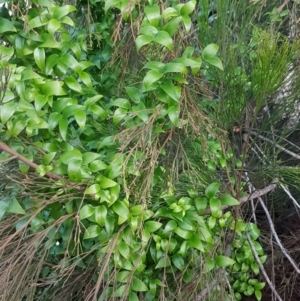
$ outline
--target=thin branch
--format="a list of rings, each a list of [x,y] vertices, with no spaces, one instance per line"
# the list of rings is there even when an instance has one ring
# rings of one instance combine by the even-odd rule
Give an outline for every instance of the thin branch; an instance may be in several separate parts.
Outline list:
[[[283,301],[276,290],[276,289],[269,278],[266,271],[263,266],[257,253],[250,237],[248,233],[246,233],[247,238],[252,251],[255,258],[265,279],[265,280],[268,284],[270,288],[274,294],[277,300],[279,301]]]
[[[34,169],[37,169],[38,167],[39,166],[35,163],[29,160],[15,151],[13,150],[7,145],[3,142],[0,142],[0,150],[2,150],[10,154],[17,159],[21,161]],[[57,180],[60,180],[64,178],[56,174],[50,172],[46,172],[46,174],[49,178]]]
[[[293,202],[296,207],[300,209],[300,206],[298,202],[294,198],[290,192],[289,189],[284,186],[285,185],[280,184],[280,187],[283,189]]]
[[[276,231],[271,217],[268,210],[265,205],[262,199],[260,198],[259,197],[259,201],[267,217],[270,227],[272,233],[275,238],[276,241],[281,250],[284,255],[289,261],[292,265],[297,273],[300,274],[300,270],[297,265],[288,253],[287,251],[282,244],[278,236]]]
[[[272,144],[277,148],[290,155],[295,158],[300,160],[300,155],[297,154],[283,147],[278,144],[274,143],[271,139],[265,137],[255,132],[252,132],[250,133],[256,136],[262,140],[263,140]]]

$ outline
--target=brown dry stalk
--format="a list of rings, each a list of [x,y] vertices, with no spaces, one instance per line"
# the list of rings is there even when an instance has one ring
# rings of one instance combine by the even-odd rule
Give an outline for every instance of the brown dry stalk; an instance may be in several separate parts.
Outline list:
[[[31,167],[35,169],[39,168],[37,167],[39,166],[35,163],[29,160],[12,149],[7,145],[3,142],[0,142],[0,150],[2,150],[10,154],[19,160]],[[46,174],[49,178],[57,180],[60,180],[64,178],[56,174],[50,172],[46,172]]]

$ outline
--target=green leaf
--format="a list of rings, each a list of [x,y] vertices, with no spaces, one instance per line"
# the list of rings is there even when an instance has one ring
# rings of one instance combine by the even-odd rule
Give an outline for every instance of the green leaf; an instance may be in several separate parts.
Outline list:
[[[160,259],[155,267],[155,269],[164,268],[170,266],[171,264],[170,260],[168,256],[166,256]]]
[[[130,213],[127,206],[126,206],[124,202],[118,201],[116,201],[113,205],[113,211],[119,216],[126,220],[129,218],[130,214]]]
[[[184,274],[183,276],[183,280],[185,283],[189,283],[193,278],[194,277],[193,272],[191,269],[187,269]]]
[[[168,50],[172,51],[173,47],[173,41],[170,35],[167,31],[159,31],[156,35],[153,41],[161,45],[166,47]]]
[[[215,217],[215,214],[221,210],[221,202],[220,200],[213,197],[209,200],[210,210],[211,208],[211,212]]]
[[[252,240],[256,240],[259,236],[260,235],[260,231],[256,224],[252,223],[249,223],[248,226],[248,232]]]
[[[99,236],[101,232],[101,228],[97,225],[91,225],[93,226],[89,226],[86,230],[84,234],[84,235],[83,239],[86,240],[84,239],[89,239],[94,238]]]
[[[47,28],[48,32],[52,35],[50,36],[54,36],[55,32],[57,32],[61,27],[61,22],[55,19],[52,19],[48,21],[47,26]]]
[[[17,108],[17,104],[14,102],[9,102],[7,103],[6,103],[0,107],[1,111],[1,120],[4,125],[14,114]]]
[[[44,48],[36,48],[34,51],[34,59],[37,65],[43,73],[44,71],[45,73],[45,52]]]
[[[152,6],[145,6],[144,12],[149,22],[152,26],[157,27],[159,23],[160,19],[160,9],[158,5],[156,4]]]
[[[128,245],[123,241],[118,245],[118,250],[121,255],[126,259],[128,260],[130,256],[130,249]]]
[[[64,95],[66,94],[63,88],[62,87],[64,83],[61,81],[50,81],[43,85],[42,85],[41,89],[43,93],[45,96],[49,96],[53,95],[57,96]]]
[[[167,233],[174,230],[176,228],[177,228],[178,225],[177,225],[176,221],[172,220],[170,220],[166,225],[164,229],[164,233]]]
[[[259,290],[255,290],[255,293],[254,291],[257,300],[259,301],[262,300],[262,292]]]
[[[132,207],[131,206],[129,210],[130,210],[131,215],[136,216],[138,216],[142,214],[143,213],[143,209],[142,205],[136,205]]]
[[[103,227],[104,225],[105,227],[105,223],[107,215],[107,208],[103,205],[99,206],[98,205],[95,209],[95,220],[97,223],[98,224]]]
[[[82,155],[82,165],[87,165],[93,161],[101,156],[100,154],[92,152],[87,152]]]
[[[17,30],[16,29],[12,23],[12,22],[7,19],[0,17],[0,34],[2,34],[8,32],[17,32]]]
[[[76,11],[76,7],[75,7],[71,5],[64,5],[66,6],[59,7],[55,10],[53,14],[53,18],[58,20],[62,18],[70,13],[74,11]]]
[[[131,292],[129,295],[129,299],[127,300],[132,301],[139,301],[139,299],[136,293],[135,292]]]
[[[81,168],[82,160],[80,159],[74,159],[70,161],[68,165],[68,175],[71,182],[81,182],[82,180]]]
[[[145,221],[144,227],[145,229],[151,233],[152,232],[154,232],[157,231],[160,227],[161,229],[162,223],[154,221],[147,221],[146,223]]]
[[[153,84],[159,80],[163,75],[164,74],[160,72],[155,70],[149,70],[144,78],[143,83],[146,89],[147,89]]]
[[[84,205],[80,210],[79,215],[79,219],[82,220],[87,218],[93,215],[95,211],[95,209],[92,205],[88,204],[86,205]]]
[[[203,59],[206,60],[210,58],[215,57],[219,49],[219,46],[215,44],[210,44],[208,45],[203,49],[202,54]]]
[[[208,58],[204,60],[211,65],[212,65],[223,71],[224,70],[222,62],[221,62],[220,58],[216,57],[210,57],[212,58]]]
[[[81,130],[84,130],[86,122],[86,115],[85,111],[79,110],[75,112],[74,116],[77,123]]]
[[[129,280],[129,279],[131,272],[129,271],[120,271],[122,272],[118,272],[116,276],[116,278],[118,282],[123,282],[127,283]]]
[[[223,205],[224,207],[224,205],[227,206],[236,206],[241,204],[234,198],[229,195],[225,195],[220,198],[222,206]]]
[[[101,170],[105,170],[108,166],[103,162],[100,160],[96,160],[91,163],[90,164],[90,168],[92,172],[97,172]]]
[[[201,251],[201,252],[205,252],[204,245],[203,247],[203,242],[200,240],[199,235],[193,234],[188,241],[189,246],[197,249]]]
[[[67,66],[73,70],[77,70],[76,69],[79,65],[78,61],[71,55],[71,54],[67,53],[63,55],[60,60],[65,66]]]
[[[99,184],[94,184],[90,186],[85,190],[85,194],[94,194],[98,193],[101,189]]]
[[[152,42],[154,38],[152,36],[146,35],[141,35],[137,37],[135,41],[137,51],[141,50],[139,49],[146,45]]]
[[[187,240],[188,239],[192,236],[192,232],[184,230],[179,227],[178,226],[175,230],[174,228],[174,232],[179,236],[182,237],[182,238]]]
[[[180,254],[176,254],[172,257],[172,261],[176,268],[178,268],[181,272],[185,267],[185,263],[183,258]]]
[[[80,151],[76,149],[72,149],[74,150],[64,152],[60,157],[60,161],[65,164],[68,165],[71,161],[76,159],[78,160],[82,159],[82,155]]]
[[[167,80],[169,81],[164,81],[164,82],[161,86],[161,87],[165,93],[169,95],[171,98],[177,102],[179,102],[181,95],[181,88],[180,86],[176,86],[171,82],[173,81]]]
[[[101,177],[100,184],[101,188],[104,189],[112,187],[117,185],[117,182],[114,181],[110,179],[105,177]]]
[[[73,76],[70,76],[65,79],[65,83],[67,84],[69,88],[81,94],[83,93],[81,86],[78,82]]]
[[[168,115],[170,119],[174,126],[178,126],[179,124],[179,114],[180,112],[179,107],[175,106],[170,106],[168,109]]]
[[[122,108],[118,108],[114,113],[113,118],[113,123],[116,125],[120,123],[127,115],[127,110]]]
[[[192,21],[190,17],[183,16],[182,19],[184,26],[187,32],[190,32],[192,24]]]
[[[131,285],[131,289],[135,291],[142,292],[148,291],[148,287],[144,284],[145,283],[136,277],[133,277],[133,280]]]
[[[55,156],[56,154],[56,152],[52,152],[50,153],[49,153],[45,155],[44,154],[43,160],[43,164],[45,165],[49,165]]]
[[[232,259],[226,256],[218,255],[216,256],[215,257],[215,263],[220,267],[224,267],[232,265],[235,263],[235,260]]]
[[[138,104],[139,103],[141,99],[141,95],[140,90],[134,87],[127,87],[125,88],[126,92],[132,101]],[[128,109],[130,109],[130,104],[127,100],[128,104],[127,103],[125,108],[123,105],[123,108]]]
[[[60,119],[59,122],[59,129],[61,136],[65,142],[67,139],[67,135],[68,125],[68,121],[65,119]]]
[[[193,12],[195,8],[196,2],[195,0],[191,0],[193,1],[189,1],[181,7],[180,12],[181,16],[187,16]]]
[[[215,196],[217,193],[219,189],[220,185],[219,183],[215,182],[213,183],[212,183],[207,187],[205,191],[205,195],[210,199],[210,198],[215,197]]]
[[[169,36],[171,36],[172,37],[176,32],[182,20],[182,18],[183,17],[179,16],[172,19],[166,24],[162,27],[163,30],[167,32],[168,32]]]
[[[264,282],[258,282],[260,283],[256,283],[255,286],[255,290],[261,290],[265,287],[266,283]]]
[[[162,13],[161,17],[164,19],[172,19],[170,18],[174,17],[178,16],[178,13],[176,9],[172,7],[167,7]]]
[[[133,106],[132,109],[132,111],[136,113],[137,115],[142,121],[147,122],[148,118],[149,118],[148,115],[147,110],[143,102],[141,100],[140,102],[137,106]]]
[[[22,207],[19,203],[17,199],[16,198],[12,198],[10,201],[9,206],[7,208],[7,212],[8,212],[15,214],[26,214],[25,210]]]
[[[158,29],[156,27],[149,25],[145,25],[147,26],[142,26],[140,29],[140,34],[147,35],[147,36],[156,37],[154,36],[158,33]]]
[[[181,63],[177,63],[171,62],[169,63],[167,63],[164,68],[164,74],[167,73],[180,73],[187,74],[188,72],[187,68]]]

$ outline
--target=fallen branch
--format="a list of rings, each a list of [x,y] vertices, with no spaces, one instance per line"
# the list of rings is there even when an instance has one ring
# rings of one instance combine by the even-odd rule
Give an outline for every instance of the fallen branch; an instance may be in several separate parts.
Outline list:
[[[29,166],[34,169],[37,169],[38,167],[39,166],[35,163],[29,160],[15,151],[13,150],[7,145],[3,142],[0,142],[0,150],[2,150],[10,154],[16,159],[21,161]],[[60,180],[64,178],[56,174],[50,172],[46,172],[46,175],[50,178],[56,180]]]

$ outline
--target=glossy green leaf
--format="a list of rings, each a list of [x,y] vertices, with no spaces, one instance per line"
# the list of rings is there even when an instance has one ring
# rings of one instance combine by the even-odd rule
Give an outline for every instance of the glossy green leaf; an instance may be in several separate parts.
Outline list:
[[[105,170],[108,166],[103,162],[100,160],[96,160],[90,163],[90,168],[92,172],[96,172],[101,170]]]
[[[133,280],[131,285],[131,289],[135,291],[142,292],[148,291],[148,287],[144,284],[145,283],[136,277],[133,277]]]
[[[211,65],[212,65],[223,71],[224,70],[222,62],[220,59],[221,58],[215,57],[211,57],[204,60]]]
[[[85,191],[85,194],[94,194],[98,193],[101,189],[99,184],[92,184],[92,185],[88,187]]]
[[[74,150],[64,152],[60,157],[60,161],[65,164],[68,165],[71,161],[76,159],[78,160],[82,159],[82,155],[80,151],[76,149],[72,149]]]
[[[167,267],[171,265],[171,262],[169,257],[167,256],[164,257],[160,259],[155,267],[155,269],[158,269]]]
[[[64,83],[61,81],[49,81],[41,87],[43,93],[47,96],[55,95],[56,96],[65,95],[66,93],[62,87]]]
[[[0,17],[0,34],[1,34],[9,32],[17,32],[17,31],[12,22],[7,19]]]
[[[82,220],[87,218],[93,215],[95,211],[95,209],[92,205],[88,204],[84,205],[80,210],[79,215],[79,219]]]
[[[113,123],[116,125],[120,123],[127,115],[127,110],[120,107],[119,108],[115,110],[113,117]]]
[[[179,107],[175,106],[170,106],[168,109],[168,115],[170,119],[174,126],[178,126],[179,124],[179,114],[180,112]]]
[[[14,49],[13,47],[9,47],[1,45],[0,46],[1,60],[8,61],[12,57],[14,53]]]
[[[139,299],[136,293],[135,292],[131,292],[129,295],[128,301],[139,301]]]
[[[187,269],[184,274],[183,276],[183,280],[185,283],[189,283],[193,278],[194,277],[193,272],[191,269]]]
[[[130,256],[130,249],[128,245],[123,241],[118,245],[118,250],[121,255],[126,259],[128,260]]]
[[[119,216],[125,219],[126,221],[129,218],[130,214],[130,213],[127,206],[126,207],[125,203],[117,200],[113,205],[112,207],[115,213]]]
[[[50,153],[49,153],[45,155],[44,154],[43,160],[43,164],[45,165],[49,165],[54,158],[56,154],[56,152],[52,152]]]
[[[195,8],[196,2],[195,0],[191,0],[186,3],[181,7],[180,12],[181,16],[187,16],[193,12]]]
[[[68,175],[71,182],[81,182],[82,180],[81,168],[82,160],[80,159],[74,159],[70,161],[68,165]]]
[[[137,51],[141,50],[139,49],[146,45],[152,42],[154,38],[152,36],[146,35],[141,35],[137,37],[135,41]]]
[[[155,42],[161,45],[166,47],[168,50],[172,51],[173,47],[173,41],[170,35],[167,31],[159,31],[156,35],[154,39],[153,38],[153,42]]]
[[[147,110],[145,105],[141,100],[137,105],[132,107],[132,111],[137,114],[137,115],[142,121],[147,122],[148,118],[149,118],[148,115]]]
[[[97,237],[100,235],[101,231],[100,227],[97,225],[92,225],[88,227],[85,232],[84,235],[83,239],[86,240],[84,239],[89,239]]]
[[[154,232],[157,231],[160,227],[161,229],[162,223],[154,221],[147,221],[146,223],[145,221],[144,227],[145,229],[151,233],[152,232]]]
[[[0,107],[1,113],[1,120],[4,125],[14,114],[17,108],[17,104],[14,102],[9,102],[4,104]]]
[[[130,207],[130,211],[131,215],[136,216],[138,216],[142,214],[143,213],[143,209],[142,205],[136,205],[132,207]]]
[[[181,16],[177,16],[179,17],[176,17],[167,22],[162,28],[165,31],[172,37],[176,32],[179,26],[179,25],[182,21],[182,17]]]
[[[159,23],[161,14],[160,13],[160,9],[158,5],[156,4],[152,5],[154,6],[145,6],[144,12],[149,22],[152,26],[157,27]]]
[[[171,231],[172,231],[177,228],[178,225],[177,225],[176,221],[172,220],[170,220],[166,225],[164,229],[164,232],[167,233]]]
[[[77,123],[81,130],[84,130],[86,123],[86,115],[85,111],[81,110],[79,110],[75,112],[74,116]]]
[[[167,80],[169,81],[164,81],[164,82],[161,86],[161,87],[166,94],[168,94],[171,98],[177,102],[179,102],[181,95],[181,87],[179,86],[175,86],[172,82],[172,81]]]
[[[167,7],[162,13],[161,17],[168,20],[168,19],[172,19],[170,18],[174,17],[178,16],[178,13],[176,9],[172,7]]]
[[[214,214],[220,211],[221,209],[221,202],[220,200],[215,198],[211,198],[209,201],[210,209],[211,209],[211,213],[215,216]]]
[[[72,12],[76,11],[76,7],[75,7],[71,5],[65,5],[61,7],[59,7],[55,10],[53,14],[53,18],[58,20],[62,18]]]
[[[116,98],[111,104],[111,106],[113,106],[121,108],[127,110],[129,110],[131,106],[129,100],[125,98]],[[136,92],[135,89],[138,90],[138,89],[132,87],[128,87],[127,86],[126,91],[130,98],[131,98],[131,96],[135,97]]]
[[[47,26],[47,28],[48,32],[52,35],[50,36],[54,36],[54,35],[61,27],[61,22],[55,19],[52,19],[48,21]]]
[[[164,68],[164,74],[167,73],[178,73],[187,74],[188,72],[187,68],[182,63],[178,63],[170,62],[171,63],[167,63]]]
[[[226,205],[227,206],[236,206],[241,204],[236,200],[236,199],[229,195],[225,195],[220,198],[222,206]]]
[[[203,49],[202,54],[203,59],[206,60],[210,58],[215,57],[219,49],[219,46],[215,44],[210,44],[208,45]]]
[[[25,210],[22,207],[16,198],[12,198],[9,203],[9,205],[6,210],[11,213],[16,214],[26,214]]]
[[[232,265],[235,263],[235,260],[232,259],[226,256],[218,255],[216,256],[215,257],[215,263],[220,267],[224,267]]]
[[[149,70],[144,78],[143,83],[146,89],[147,89],[156,82],[163,76],[163,73],[160,72],[155,70]]]
[[[193,234],[188,241],[189,246],[197,249],[201,251],[201,252],[205,252],[204,245],[203,247],[203,242],[200,240],[199,235],[195,234]]]
[[[104,189],[112,187],[117,185],[117,182],[114,181],[110,179],[105,177],[101,177],[100,184],[101,188]]]
[[[105,223],[107,215],[107,208],[103,205],[99,206],[98,205],[95,209],[95,220],[97,224],[103,227],[104,225],[105,227]]]
[[[45,72],[45,52],[44,48],[36,48],[34,51],[34,58],[37,65],[40,69],[41,71]]]
[[[184,230],[179,227],[178,226],[175,230],[174,228],[174,232],[179,236],[182,237],[182,238],[187,240],[188,239],[192,236],[192,232]]]
[[[60,60],[64,65],[74,70],[79,66],[79,64],[77,60],[72,55],[68,53],[67,53],[63,55]],[[72,80],[71,80],[72,82],[74,81]]]
[[[220,185],[219,183],[215,182],[213,183],[212,183],[207,187],[205,191],[205,195],[210,199],[210,198],[215,197],[215,196],[217,193],[219,189]]]
[[[259,236],[260,235],[260,231],[256,224],[252,223],[249,223],[248,226],[248,232],[252,240],[256,240]]]
[[[83,93],[81,86],[78,82],[73,76],[70,76],[65,79],[65,82],[69,88],[81,94]]]
[[[262,300],[262,292],[259,290],[255,290],[254,294],[255,292],[255,296],[258,301]]]

